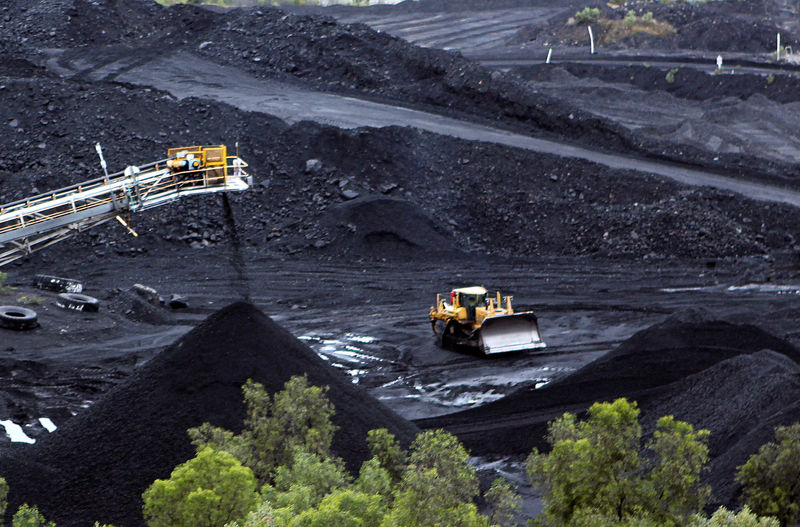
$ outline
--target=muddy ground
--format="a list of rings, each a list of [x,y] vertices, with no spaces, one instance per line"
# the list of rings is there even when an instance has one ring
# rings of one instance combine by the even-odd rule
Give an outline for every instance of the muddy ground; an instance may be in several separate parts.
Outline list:
[[[631,64],[587,62],[574,55],[567,63],[542,66],[541,50],[520,45],[527,24],[557,24],[576,7],[544,2],[504,2],[495,6],[426,2],[379,9],[284,12],[267,8],[220,13],[186,5],[164,10],[150,2],[16,1],[0,7],[0,204],[98,176],[94,142],[101,142],[112,170],[161,159],[169,146],[236,142],[256,179],[253,189],[226,202],[219,196],[189,200],[130,219],[138,239],[117,225],[101,227],[3,268],[13,289],[0,296],[0,305],[33,296],[41,327],[28,332],[0,331],[1,419],[13,420],[32,440],[49,437],[42,416],[60,426],[90,412],[112,387],[124,384],[150,360],[213,313],[244,297],[306,344],[332,366],[406,420],[432,418],[501,402],[506,394],[533,392],[551,386],[671,315],[701,306],[708,313],[696,319],[750,323],[794,345],[800,344],[796,304],[800,288],[799,208],[773,197],[796,185],[798,102],[792,69],[774,69],[766,59],[748,71],[716,76],[688,64],[706,49],[657,48],[671,63]],[[426,313],[436,293],[472,283],[513,295],[516,306],[535,308],[548,349],[544,352],[487,359],[435,347]],[[53,294],[30,287],[36,272],[74,277],[102,302],[100,313],[74,313],[55,308]],[[751,439],[717,448],[718,501],[732,504],[731,464],[768,435],[769,427],[752,415]],[[686,168],[732,181],[746,180],[773,192],[750,197],[721,188],[683,185],[669,175]],[[520,446],[501,441],[493,451],[475,447],[492,429],[468,431],[473,450],[487,456],[477,461],[509,474],[519,470]],[[706,422],[714,407],[698,409],[672,391],[651,395],[653,413],[674,406],[699,426],[728,426]],[[175,310],[150,303],[129,290],[135,282],[188,297],[188,308]],[[347,115],[353,100],[380,106],[394,126],[369,129]],[[498,143],[501,130],[565,146],[550,152]],[[765,2],[740,15],[783,26],[787,5]],[[793,370],[772,355],[756,355],[752,379],[768,379],[757,368]],[[502,21],[504,39],[488,39],[474,27],[487,18]],[[575,143],[614,162],[569,157]],[[726,4],[712,4],[686,18],[726,13]],[[294,118],[310,100],[319,107],[308,122]],[[6,442],[2,448],[14,457],[34,446]],[[438,20],[438,30],[410,31],[421,19]],[[684,380],[671,381],[713,387],[713,380]],[[582,406],[554,404],[549,415]],[[424,49],[398,38],[405,35],[413,42],[429,36]],[[463,55],[498,64],[493,70]],[[640,168],[655,163],[662,177]],[[754,26],[752,42],[760,42],[761,26]],[[464,49],[462,55],[429,47]],[[215,77],[214,67],[232,73]],[[421,114],[433,125],[419,126]],[[678,66],[671,83],[665,74]]]

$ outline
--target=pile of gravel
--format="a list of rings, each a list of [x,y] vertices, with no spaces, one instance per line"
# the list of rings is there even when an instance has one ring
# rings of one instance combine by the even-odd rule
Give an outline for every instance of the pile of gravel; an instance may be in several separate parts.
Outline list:
[[[333,453],[343,458],[352,471],[370,456],[365,440],[368,430],[386,427],[408,446],[418,429],[357,387],[341,373],[332,369],[306,346],[251,305],[239,301],[218,312],[135,372],[128,380],[113,389],[89,409],[66,422],[59,430],[33,446],[19,446],[0,460],[0,471],[10,484],[10,511],[24,502],[37,504],[46,517],[65,527],[90,524],[94,520],[132,527],[143,525],[141,494],[156,478],[167,478],[174,467],[192,457],[194,451],[185,430],[207,422],[239,432],[245,412],[240,388],[249,377],[263,384],[270,393],[278,392],[292,375],[306,374],[310,384],[330,387],[329,397],[335,407],[334,422],[339,428],[333,443]]]

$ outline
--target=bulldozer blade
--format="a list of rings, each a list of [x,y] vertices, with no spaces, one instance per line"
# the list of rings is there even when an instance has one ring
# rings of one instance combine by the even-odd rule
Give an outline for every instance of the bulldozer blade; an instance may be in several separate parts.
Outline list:
[[[541,338],[536,317],[533,312],[524,312],[515,314],[488,318],[484,321],[480,329],[479,347],[485,355],[544,348],[546,345]]]

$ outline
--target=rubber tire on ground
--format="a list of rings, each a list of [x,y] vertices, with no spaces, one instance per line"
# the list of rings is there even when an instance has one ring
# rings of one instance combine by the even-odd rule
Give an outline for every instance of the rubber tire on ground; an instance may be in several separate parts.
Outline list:
[[[15,330],[23,330],[32,329],[38,326],[38,314],[34,311],[27,308],[16,306],[0,306],[0,327]]]
[[[62,293],[57,296],[56,304],[59,308],[85,312],[95,312],[99,311],[99,300],[93,297],[86,295],[74,293]]]
[[[51,291],[59,293],[81,293],[83,289],[83,284],[77,280],[41,274],[34,275],[33,285],[39,289]]]

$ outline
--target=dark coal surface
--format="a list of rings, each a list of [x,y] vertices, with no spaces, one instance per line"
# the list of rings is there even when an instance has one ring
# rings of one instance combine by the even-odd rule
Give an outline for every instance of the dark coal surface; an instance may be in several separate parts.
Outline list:
[[[454,249],[473,253],[515,256],[594,255],[628,258],[659,257],[727,257],[793,251],[800,237],[800,212],[790,207],[746,201],[729,193],[700,188],[686,189],[670,181],[622,173],[586,162],[467,141],[402,128],[343,130],[306,122],[291,126],[268,116],[243,112],[225,105],[197,99],[177,101],[160,91],[115,84],[59,79],[29,64],[25,74],[0,77],[0,130],[0,202],[7,202],[100,176],[93,143],[100,140],[112,171],[163,158],[167,146],[239,142],[243,158],[250,163],[257,182],[250,193],[230,197],[242,244],[278,253],[312,251],[326,257],[382,256],[399,245],[380,241],[386,238],[417,246],[419,252]],[[178,247],[198,249],[230,244],[226,218],[219,196],[191,199],[131,218],[140,238],[131,238],[123,229],[106,225],[60,245],[58,257],[90,262],[115,252],[141,258],[155,251]],[[347,216],[366,199],[375,213]],[[428,235],[412,238],[422,228]],[[57,257],[45,251],[40,258]]]
[[[62,526],[87,525],[95,520],[129,526],[143,525],[140,494],[157,478],[167,478],[175,466],[191,457],[194,452],[185,430],[205,422],[235,430],[241,430],[244,408],[241,397],[241,386],[249,377],[263,384],[273,394],[293,375],[307,374],[310,384],[330,387],[328,394],[336,410],[334,421],[339,427],[333,443],[333,452],[344,459],[351,471],[370,455],[365,440],[368,429],[387,427],[404,444],[409,444],[417,429],[350,382],[344,375],[332,369],[306,346],[251,305],[239,302],[221,310],[138,370],[126,381],[112,390],[88,410],[69,420],[57,431],[32,447],[11,449],[0,460],[0,471],[10,484],[9,510],[15,510],[21,502],[36,503],[47,518]]]
[[[675,71],[672,83],[666,79],[665,68],[641,65],[614,66],[585,63],[560,63],[556,65],[538,65],[515,68],[515,72],[524,78],[535,81],[549,81],[559,74],[559,70],[564,70],[575,76],[596,78],[608,82],[630,84],[642,90],[667,92],[677,97],[693,100],[710,100],[726,97],[736,97],[743,100],[757,94],[781,103],[795,102],[800,100],[800,79],[795,76],[778,74],[773,77],[739,73],[735,75],[715,75],[690,67],[679,68]]]
[[[637,401],[644,410],[655,397],[672,392],[672,384],[728,359],[769,349],[800,363],[800,352],[788,343],[754,326],[715,320],[703,320],[700,313],[687,313],[672,318],[636,334],[614,350],[563,379],[539,389],[527,388],[512,393],[503,399],[472,409],[445,416],[417,421],[422,428],[443,427],[453,432],[476,454],[526,454],[534,447],[545,448],[546,423],[567,411],[582,413],[595,401],[607,401],[622,397]],[[691,411],[701,411],[705,402],[697,400]],[[718,396],[721,401],[732,394],[720,391]],[[478,428],[473,423],[482,423]]]
[[[667,392],[643,406],[643,426],[645,433],[653,432],[658,416],[671,415],[711,432],[709,443],[711,460],[706,480],[714,488],[713,509],[718,505],[735,506],[740,488],[733,479],[737,466],[741,465],[765,443],[774,439],[774,428],[779,425],[790,425],[800,420],[800,365],[785,354],[766,350],[748,355],[739,355],[720,362],[700,372],[673,383]]]

